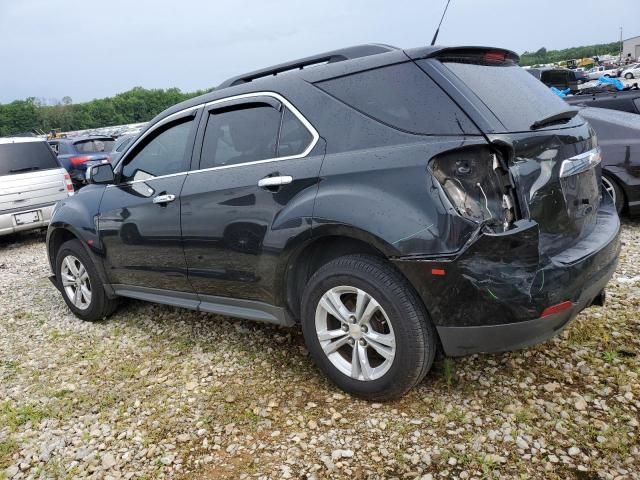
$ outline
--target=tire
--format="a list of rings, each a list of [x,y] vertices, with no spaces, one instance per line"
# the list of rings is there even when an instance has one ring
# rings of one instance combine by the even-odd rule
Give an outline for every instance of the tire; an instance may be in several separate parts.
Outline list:
[[[626,75],[625,73],[625,79],[633,79],[634,77],[635,76],[631,73],[627,73]]]
[[[605,189],[613,198],[616,210],[619,215],[622,211],[625,203],[624,200],[624,193],[620,187],[615,180],[606,175],[602,175],[602,182]]]
[[[74,239],[66,242],[61,246],[56,256],[56,279],[57,285],[67,305],[76,316],[85,321],[97,321],[106,318],[116,309],[118,303],[116,299],[107,298],[103,284],[93,263],[79,240]],[[79,297],[74,296],[78,290],[78,285],[81,285]],[[79,278],[79,283],[73,282]]]
[[[431,367],[437,348],[436,332],[421,301],[408,281],[388,263],[375,257],[366,255],[348,255],[336,259],[324,265],[311,277],[304,291],[302,302],[302,329],[307,347],[316,365],[341,389],[353,395],[369,400],[385,401],[400,397],[422,380]],[[326,300],[332,298],[332,305],[344,308],[337,311]],[[363,299],[359,304],[368,307],[358,309],[358,298]],[[319,332],[328,331],[321,341]],[[324,349],[335,350],[328,355]],[[354,351],[361,355],[354,359]],[[359,362],[363,356],[366,362]]]

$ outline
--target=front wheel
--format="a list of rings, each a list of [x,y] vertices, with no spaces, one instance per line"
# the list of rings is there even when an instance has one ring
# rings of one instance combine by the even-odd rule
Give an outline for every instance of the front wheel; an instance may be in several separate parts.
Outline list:
[[[626,75],[625,73],[625,79],[633,79],[634,77],[635,76],[631,73],[627,73]]]
[[[387,400],[398,398],[422,380],[432,365],[436,350],[436,333],[419,298],[405,278],[384,260],[364,255],[349,255],[334,260],[321,267],[311,278],[304,292],[302,307],[302,327],[307,348],[318,367],[339,387],[349,393],[370,400]]]
[[[90,321],[100,320],[111,314],[117,306],[117,301],[106,296],[103,284],[93,263],[81,243],[77,240],[71,240],[64,243],[60,248],[56,256],[56,281],[66,303],[75,315],[83,320]]]

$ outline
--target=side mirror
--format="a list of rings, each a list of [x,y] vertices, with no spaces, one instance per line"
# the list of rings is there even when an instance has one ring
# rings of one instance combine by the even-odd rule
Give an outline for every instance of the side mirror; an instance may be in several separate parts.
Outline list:
[[[100,163],[102,164],[88,165],[85,175],[86,182],[89,184],[109,184],[114,183],[115,177],[111,163]]]

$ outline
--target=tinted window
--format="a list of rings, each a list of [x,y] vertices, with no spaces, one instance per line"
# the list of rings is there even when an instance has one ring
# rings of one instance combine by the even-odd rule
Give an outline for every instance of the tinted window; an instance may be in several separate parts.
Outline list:
[[[115,140],[101,139],[93,139],[91,140],[87,140],[74,143],[76,150],[81,153],[93,153],[110,152],[112,149]]]
[[[312,135],[309,131],[293,113],[287,108],[283,115],[282,124],[280,131],[278,146],[277,157],[297,155],[303,152],[309,145],[313,139]]]
[[[449,62],[444,64],[473,91],[480,99],[496,116],[508,131],[529,131],[532,124],[536,121],[567,110],[568,106],[561,98],[552,93],[548,87],[530,75],[523,69],[517,65],[507,66],[492,66],[464,63],[457,63]],[[552,71],[544,71],[542,76],[544,82],[545,75]],[[548,128],[558,128],[557,124]]]
[[[54,155],[48,144],[43,141],[38,142],[30,142],[10,143],[0,144],[0,176],[22,173],[27,173],[31,171],[60,168]]]
[[[412,63],[406,63],[376,69],[316,83],[321,89],[363,113],[384,123],[408,132],[423,134],[451,134],[464,133],[462,124],[467,131],[473,130],[466,116],[450,99],[422,70]]]
[[[121,152],[130,144],[134,137],[133,136],[131,137],[126,138],[122,140],[121,141],[121,142],[117,147],[115,150],[118,152]]]
[[[244,105],[240,108],[225,110],[216,110],[210,113],[208,118],[203,145],[200,168],[209,168],[274,158],[276,154],[276,146],[281,118],[281,113],[270,105],[262,104]]]
[[[64,142],[60,142],[58,145],[58,155],[65,155],[72,154],[74,153],[70,145]]]
[[[160,130],[155,136],[132,156],[127,157],[126,163],[122,171],[124,180],[138,180],[181,172],[186,170],[186,161],[188,154],[189,139],[194,119],[190,118],[180,121]]]

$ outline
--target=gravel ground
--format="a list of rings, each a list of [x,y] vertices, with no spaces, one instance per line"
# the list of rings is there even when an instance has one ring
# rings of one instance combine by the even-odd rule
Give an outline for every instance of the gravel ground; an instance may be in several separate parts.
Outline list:
[[[73,317],[47,279],[48,271],[42,234],[30,234],[0,240],[0,477],[17,478],[332,478],[609,478],[640,478],[639,405],[640,401],[640,221],[625,220],[620,266],[608,288],[609,306],[588,308],[560,337],[539,346],[514,353],[439,360],[424,382],[400,401],[374,405],[346,396],[328,383],[308,359],[299,329],[290,330],[134,301],[127,302],[110,320],[86,324]]]

